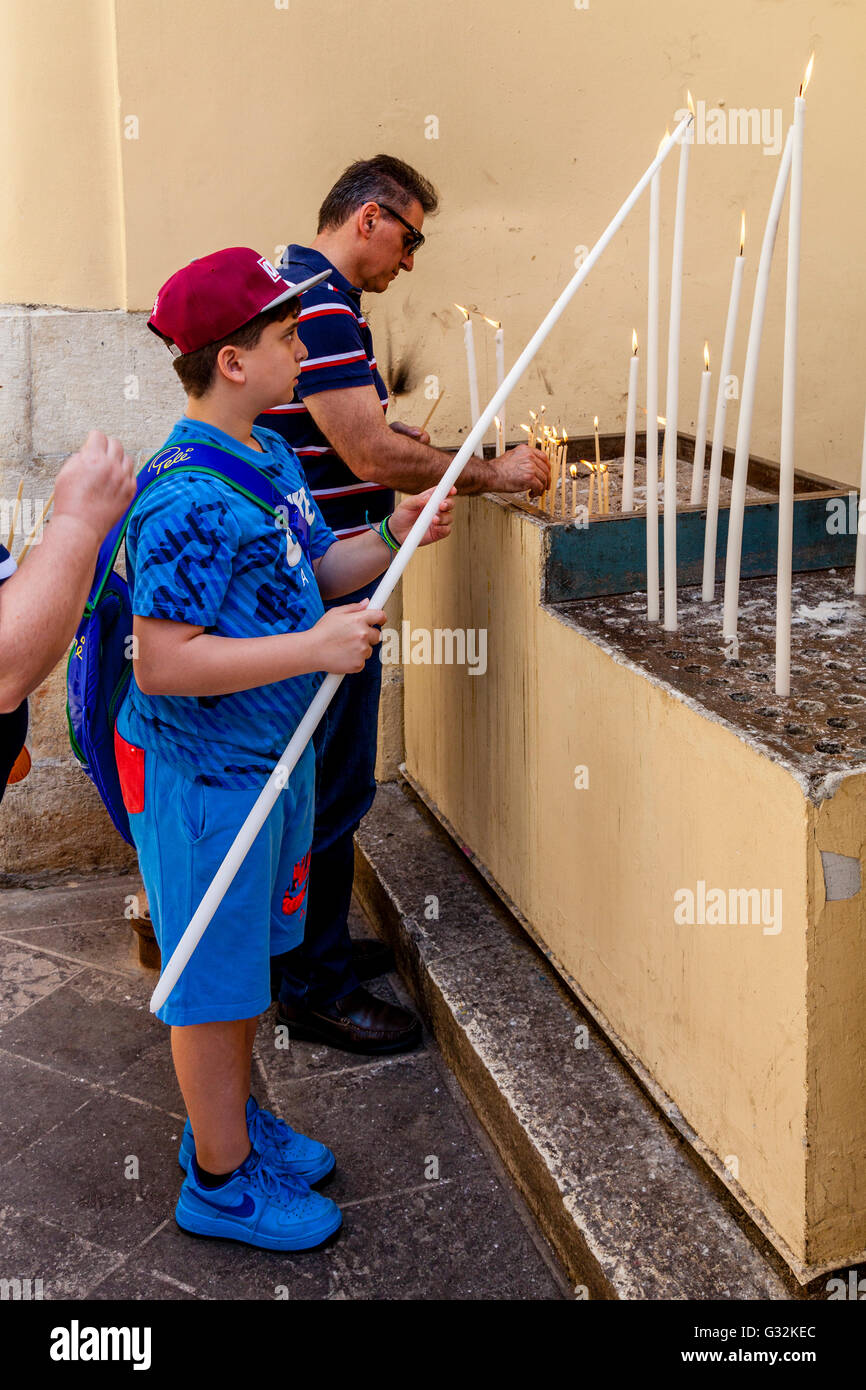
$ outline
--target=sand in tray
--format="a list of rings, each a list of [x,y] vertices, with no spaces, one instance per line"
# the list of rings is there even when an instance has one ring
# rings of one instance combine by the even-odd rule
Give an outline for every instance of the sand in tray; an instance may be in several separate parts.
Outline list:
[[[666,633],[660,624],[646,622],[646,593],[593,598],[556,606],[556,611],[656,678],[661,679],[737,729],[742,736],[795,768],[810,791],[817,794],[827,773],[866,770],[866,601],[853,595],[853,568],[794,574],[792,586],[792,647],[791,696],[775,696],[774,682],[776,577],[741,580],[738,659],[728,659],[722,636],[723,583],[717,583],[715,601],[703,604],[699,587],[681,588],[678,597],[678,631]]]
[[[624,459],[603,460],[608,466],[610,514],[621,513],[621,502]],[[692,463],[680,459],[677,470],[677,507],[690,506]],[[645,458],[637,457],[635,463],[634,513],[643,514],[646,508]],[[572,517],[572,481],[567,469],[565,488],[566,510],[562,510],[559,479],[557,477],[553,519],[567,520]],[[577,495],[578,506],[586,507],[588,503],[590,476],[585,466],[578,464]],[[723,476],[720,481],[720,508],[729,506],[732,484],[731,479]],[[747,485],[746,500],[766,500],[771,494],[762,489]],[[709,470],[705,467],[701,505],[706,505]],[[598,481],[593,496],[592,519],[596,517],[598,509]],[[664,481],[660,479],[658,489],[660,514],[663,508]],[[540,499],[532,498],[530,504],[540,509]],[[545,506],[544,514],[550,515]]]

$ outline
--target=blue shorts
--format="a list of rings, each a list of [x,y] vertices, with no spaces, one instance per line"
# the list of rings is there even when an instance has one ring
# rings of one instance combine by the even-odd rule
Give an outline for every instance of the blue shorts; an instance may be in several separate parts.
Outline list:
[[[303,941],[314,809],[314,749],[310,743],[278,799],[158,1017],[167,1024],[179,1025],[252,1018],[266,1011],[271,1004],[270,957],[293,949]],[[230,790],[193,783],[152,750],[132,750],[125,769],[118,757],[125,802],[163,964],[168,960],[259,793],[255,790]],[[125,733],[122,712],[117,734]]]

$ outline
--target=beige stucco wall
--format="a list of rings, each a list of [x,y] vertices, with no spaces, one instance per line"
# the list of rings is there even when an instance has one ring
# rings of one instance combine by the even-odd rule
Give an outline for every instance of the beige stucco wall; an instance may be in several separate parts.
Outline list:
[[[862,1088],[864,957],[862,897],[826,904],[818,848],[861,855],[866,779],[857,778],[817,811],[787,771],[606,652],[540,605],[542,525],[500,502],[483,497],[462,506],[450,546],[419,555],[404,578],[404,605],[414,628],[488,628],[487,673],[478,677],[453,664],[405,666],[407,769],[532,926],[617,1037],[621,1039],[800,1260],[813,1265],[844,1258],[866,1246],[866,1096]],[[765,935],[760,926],[676,925],[674,893],[701,880],[709,887],[782,889],[782,931]],[[588,768],[589,788],[575,789],[576,767]]]
[[[158,286],[179,264],[219,246],[243,241],[272,254],[277,244],[310,237],[322,193],[349,159],[387,148],[422,167],[440,186],[444,207],[412,274],[373,307],[382,360],[385,334],[412,357],[416,387],[400,412],[416,422],[424,412],[423,377],[434,372],[449,391],[436,419],[440,439],[451,440],[467,423],[462,339],[452,301],[468,302],[505,321],[512,358],[572,271],[575,245],[591,245],[648,162],[687,85],[709,107],[781,108],[785,123],[810,47],[818,54],[809,100],[803,264],[799,466],[854,481],[860,453],[866,356],[860,302],[866,199],[860,166],[859,88],[866,55],[866,12],[861,5],[755,0],[669,0],[650,6],[619,0],[547,0],[529,10],[517,0],[492,0],[348,4],[343,0],[147,0],[5,0],[0,65],[6,127],[0,144],[6,212],[0,299],[87,306],[148,307]],[[604,428],[622,423],[630,328],[645,326],[646,204],[627,225],[516,394],[508,414],[515,425],[543,397],[572,433],[582,432],[597,412]],[[690,187],[683,317],[681,414],[686,428],[695,415],[702,342],[708,336],[717,361],[741,205],[750,227],[745,309],[777,163],[756,145],[703,146],[694,150]],[[755,453],[777,455],[785,240],[783,228],[770,304],[754,438]],[[671,160],[664,183],[663,281],[669,264],[675,171]],[[494,382],[491,334],[479,344],[483,392]],[[734,365],[741,369],[745,340],[745,311]]]

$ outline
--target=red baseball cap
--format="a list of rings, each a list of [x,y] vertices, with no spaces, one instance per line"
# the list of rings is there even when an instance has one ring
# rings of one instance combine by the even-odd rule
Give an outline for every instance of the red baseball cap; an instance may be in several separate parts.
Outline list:
[[[298,283],[287,282],[270,262],[251,248],[235,247],[222,250],[192,262],[174,274],[160,289],[155,300],[147,327],[169,339],[174,355],[185,355],[227,336],[266,310],[300,294],[329,277],[330,269]]]

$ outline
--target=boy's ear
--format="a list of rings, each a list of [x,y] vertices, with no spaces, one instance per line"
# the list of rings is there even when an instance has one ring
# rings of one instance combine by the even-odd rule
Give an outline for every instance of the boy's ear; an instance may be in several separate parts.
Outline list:
[[[245,384],[245,372],[240,350],[236,346],[229,344],[220,349],[216,361],[216,368],[218,373],[234,384]]]

